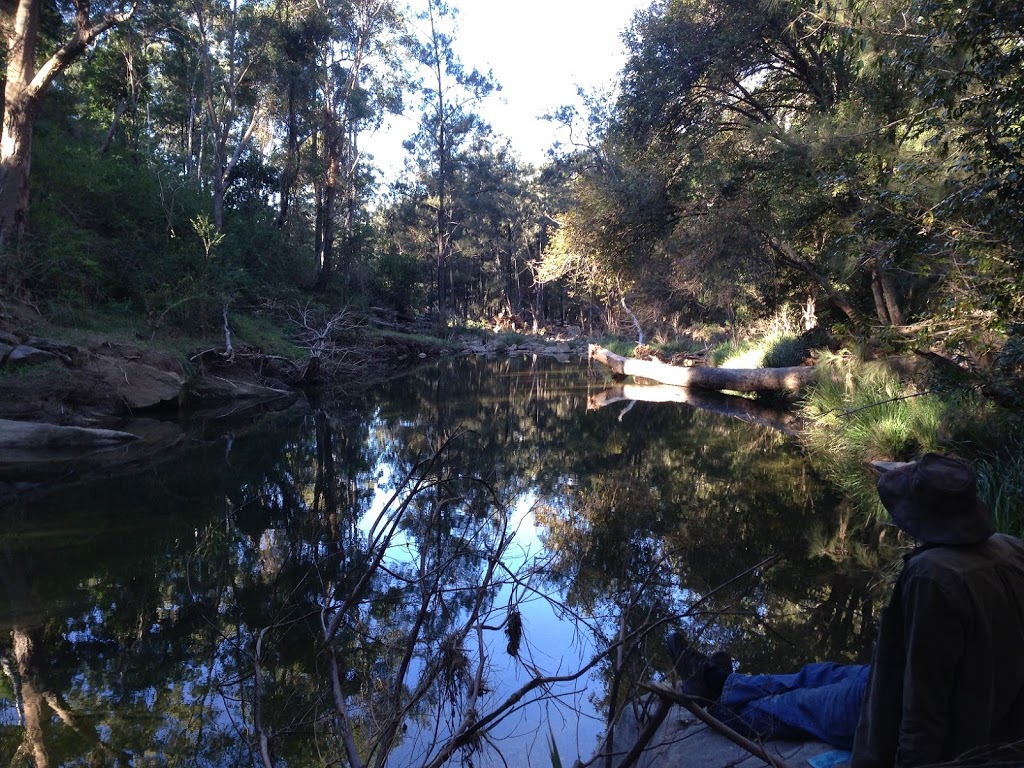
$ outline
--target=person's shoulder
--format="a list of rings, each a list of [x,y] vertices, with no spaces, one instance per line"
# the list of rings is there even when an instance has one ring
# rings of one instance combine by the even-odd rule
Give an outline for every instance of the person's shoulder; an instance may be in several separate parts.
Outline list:
[[[988,568],[1004,563],[1013,563],[1024,567],[1024,541],[1009,535],[996,533],[981,543],[965,546],[935,546],[923,548],[907,559],[905,570],[910,574],[924,575],[947,571],[962,573],[979,568]]]
[[[1001,533],[994,534],[985,542],[991,551],[1011,557],[1024,559],[1024,541],[1017,537]]]

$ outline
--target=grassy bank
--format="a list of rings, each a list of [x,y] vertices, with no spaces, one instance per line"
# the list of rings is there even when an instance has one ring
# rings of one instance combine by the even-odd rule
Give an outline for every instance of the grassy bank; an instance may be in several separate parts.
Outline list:
[[[931,450],[951,454],[971,462],[978,471],[980,496],[992,511],[1000,530],[1020,535],[1024,528],[1024,418],[1000,407],[973,389],[943,387],[923,371],[912,375],[893,362],[860,360],[854,355],[827,356],[820,364],[826,376],[802,398],[800,406],[806,425],[801,437],[810,457],[819,471],[836,485],[858,510],[872,518],[886,519],[875,490],[875,478],[866,464],[873,459],[912,460]]]

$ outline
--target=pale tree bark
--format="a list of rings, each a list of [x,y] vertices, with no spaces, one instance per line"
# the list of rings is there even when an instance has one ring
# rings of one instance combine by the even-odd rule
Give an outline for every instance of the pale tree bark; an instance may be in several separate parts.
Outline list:
[[[864,263],[870,274],[872,293],[879,322],[883,325],[903,325],[903,318],[895,285],[891,275],[886,268],[885,259],[881,256],[873,256]]]
[[[235,144],[233,151],[228,148],[245,106],[239,96],[242,87],[249,81],[255,59],[262,55],[262,48],[248,61],[243,60],[242,42],[237,30],[239,7],[238,0],[232,0],[225,43],[227,64],[223,85],[219,86],[212,52],[219,42],[211,37],[211,30],[201,0],[194,0],[193,5],[198,23],[199,38],[199,54],[202,62],[204,85],[203,99],[208,122],[213,135],[213,224],[219,232],[223,229],[224,199],[230,185],[231,176],[259,125],[262,115],[259,103],[251,107],[251,113]],[[218,87],[224,91],[218,94]]]
[[[321,195],[318,198],[318,220],[320,224],[317,244],[319,269],[316,290],[321,291],[326,290],[330,282],[334,267],[335,214],[339,189],[341,161],[341,145],[340,126],[331,124],[326,131],[324,145],[325,149],[326,173]]]
[[[299,172],[299,151],[300,147],[299,136],[297,85],[292,81],[288,86],[286,127],[287,135],[285,144],[286,154],[285,162],[281,172],[279,191],[280,198],[278,215],[274,224],[279,228],[284,228],[288,222],[293,188],[298,178]]]
[[[749,369],[734,369],[697,366],[687,367],[676,366],[653,360],[642,360],[623,357],[597,345],[589,345],[589,358],[605,365],[614,373],[624,376],[636,376],[679,387],[689,387],[722,391],[726,390],[739,392],[798,391],[815,381],[816,372],[813,367],[800,366],[796,367]]]
[[[21,714],[24,728],[24,740],[20,751],[24,751],[30,754],[36,768],[48,768],[51,764],[44,740],[44,724],[48,722],[49,715],[43,691],[38,683],[34,658],[37,640],[32,632],[20,627],[13,629],[12,636],[14,654],[20,685]]]
[[[59,75],[105,32],[131,17],[134,6],[93,19],[89,0],[75,0],[75,33],[40,68],[36,70],[36,51],[42,0],[4,0],[0,5],[0,21],[7,49],[7,59],[2,136],[0,140],[0,247],[18,240],[24,229],[28,210],[32,136],[40,100],[55,78]]]
[[[361,75],[373,41],[380,32],[391,6],[387,0],[359,0],[355,5],[356,28],[350,47],[342,51],[342,58],[325,62],[322,89],[324,96],[324,146],[325,172],[321,190],[317,195],[318,215],[317,257],[319,269],[315,290],[325,291],[338,265],[334,247],[339,235],[344,248],[343,276],[347,283],[350,276],[351,250],[354,239],[355,212],[357,201],[358,170],[360,158],[358,139],[362,118],[352,112],[351,98],[362,86]],[[339,84],[334,77],[334,72],[343,60],[347,76]]]

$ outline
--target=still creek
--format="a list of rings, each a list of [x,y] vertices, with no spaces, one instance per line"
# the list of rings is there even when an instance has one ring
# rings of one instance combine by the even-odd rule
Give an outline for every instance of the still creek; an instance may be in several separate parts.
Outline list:
[[[668,628],[682,626],[706,646],[726,647],[748,671],[782,671],[815,659],[864,660],[872,639],[880,566],[847,539],[846,503],[810,467],[792,438],[769,428],[678,403],[620,403],[588,410],[588,399],[612,384],[602,370],[526,357],[517,359],[451,358],[365,391],[312,404],[305,400],[239,428],[209,424],[159,462],[129,476],[83,481],[14,499],[0,516],[0,760],[3,764],[189,766],[529,766],[570,765],[593,754],[611,716],[629,703],[637,683],[670,675],[664,640]]]

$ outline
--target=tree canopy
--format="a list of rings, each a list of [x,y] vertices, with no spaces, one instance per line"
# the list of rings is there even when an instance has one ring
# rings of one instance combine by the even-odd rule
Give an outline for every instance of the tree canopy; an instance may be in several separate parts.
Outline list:
[[[1007,345],[1012,354],[1022,305],[1022,122],[1021,11],[1015,3],[986,0],[861,2],[857,0],[657,0],[637,15],[623,37],[628,59],[612,91],[590,94],[582,110],[557,109],[550,120],[573,127],[570,144],[554,147],[544,167],[531,167],[486,123],[483,106],[501,84],[459,58],[457,9],[429,0],[413,12],[389,0],[346,0],[329,8],[299,0],[247,3],[218,0],[100,6],[27,0],[4,8],[8,45],[2,207],[4,285],[65,309],[100,304],[142,313],[154,324],[212,325],[226,305],[256,307],[313,293],[326,302],[429,317],[440,327],[507,313],[543,324],[566,320],[613,332],[625,322],[655,331],[706,321],[743,324],[795,306],[843,340],[917,344],[981,366]],[[416,116],[404,175],[385,189],[363,139],[400,110]]]

